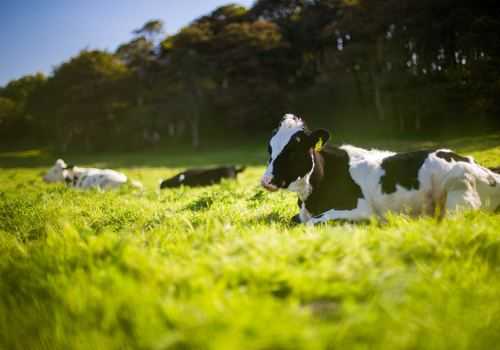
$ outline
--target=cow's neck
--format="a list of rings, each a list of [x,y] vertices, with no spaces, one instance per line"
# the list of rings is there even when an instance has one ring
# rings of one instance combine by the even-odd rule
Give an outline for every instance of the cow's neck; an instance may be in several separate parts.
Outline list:
[[[318,187],[324,176],[325,168],[325,160],[324,156],[322,152],[314,151],[312,153],[314,166],[309,180],[312,187]]]
[[[315,151],[311,151],[312,168],[304,177],[300,178],[289,185],[288,189],[291,191],[296,192],[302,201],[306,201],[306,200],[312,192],[313,188],[313,179],[315,179],[319,176],[323,176],[320,174],[321,172],[323,160],[322,157],[319,153]]]

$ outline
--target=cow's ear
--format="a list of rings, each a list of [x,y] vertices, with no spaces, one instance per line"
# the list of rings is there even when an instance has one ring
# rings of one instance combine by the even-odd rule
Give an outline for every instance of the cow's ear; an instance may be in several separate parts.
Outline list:
[[[311,147],[315,149],[316,151],[320,151],[329,140],[330,138],[330,134],[327,130],[323,129],[319,129],[314,131],[313,131],[310,136],[310,141]]]

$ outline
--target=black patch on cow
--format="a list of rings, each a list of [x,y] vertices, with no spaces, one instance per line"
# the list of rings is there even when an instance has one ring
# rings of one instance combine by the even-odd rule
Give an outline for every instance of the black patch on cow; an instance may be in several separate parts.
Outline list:
[[[74,182],[73,184],[75,187],[80,186],[83,184],[86,179],[87,179],[88,175],[84,173],[85,174],[78,175],[74,175]]]
[[[385,158],[382,162],[381,166],[385,173],[381,179],[381,184],[382,192],[388,194],[394,193],[397,189],[396,185],[399,185],[409,190],[413,189],[418,190],[419,186],[418,173],[421,167],[429,155],[434,151],[426,150],[418,151],[398,154]]]
[[[490,180],[490,185],[491,187],[495,187],[499,184],[493,176],[491,176],[489,182]],[[496,174],[500,174],[500,167],[497,167],[493,168],[489,168],[489,170]]]
[[[291,222],[294,223],[301,223],[300,213],[292,217]],[[300,211],[302,208],[303,201],[299,198],[298,197],[297,204]]]
[[[436,153],[436,155],[437,157],[445,160],[448,162],[454,161],[456,162],[460,161],[462,162],[471,163],[471,161],[469,158],[461,156],[453,152],[444,151],[440,151]]]
[[[496,180],[491,176],[488,177],[488,182],[490,187],[496,187],[498,183],[497,184]]]
[[[291,220],[291,224],[298,224],[302,223],[300,216],[300,214],[296,214],[298,215],[293,216]]]
[[[75,187],[77,185],[78,181],[80,178],[76,175],[74,175],[72,181],[72,186]],[[84,176],[82,176],[82,179],[86,177]]]
[[[302,208],[303,201],[299,198],[298,199],[297,204],[300,209]]]
[[[173,188],[183,186],[194,187],[207,186],[220,183],[222,179],[236,178],[238,173],[240,173],[245,170],[245,167],[227,166],[222,166],[215,168],[202,168],[190,169],[180,173],[171,178],[162,181],[160,185],[160,189],[169,188]]]
[[[300,177],[304,176],[311,171],[313,165],[311,156],[309,152],[311,146],[308,142],[308,135],[303,131],[297,131],[290,139],[289,143],[285,146],[281,152],[276,158],[273,163],[272,179],[271,183],[280,188],[286,188]]]
[[[355,183],[350,174],[349,169],[349,156],[347,152],[338,148],[328,148],[320,152],[314,152],[315,167],[311,179],[311,183],[313,190],[305,202],[306,209],[314,216],[322,214],[327,211],[332,209],[339,210],[352,210],[356,208],[359,200],[363,198],[361,188]]]

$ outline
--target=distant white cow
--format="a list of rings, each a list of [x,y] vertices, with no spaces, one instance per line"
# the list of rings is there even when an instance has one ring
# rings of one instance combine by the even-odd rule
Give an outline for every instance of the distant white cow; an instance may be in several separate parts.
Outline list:
[[[65,182],[68,186],[81,189],[98,188],[103,190],[117,188],[127,183],[136,188],[142,189],[143,187],[141,183],[137,181],[130,181],[125,174],[108,169],[84,168],[66,164],[63,159],[58,159],[43,177],[44,181],[49,183],[60,182]]]

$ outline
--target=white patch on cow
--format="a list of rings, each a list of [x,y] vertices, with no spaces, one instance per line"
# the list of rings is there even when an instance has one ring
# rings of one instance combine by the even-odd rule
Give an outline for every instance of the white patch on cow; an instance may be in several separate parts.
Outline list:
[[[312,216],[309,212],[306,207],[305,202],[303,202],[299,213],[299,217],[302,223],[305,223],[310,221],[312,217]]]
[[[368,150],[350,145],[343,145],[339,148],[347,152],[349,156],[351,164],[357,162],[359,160],[367,161],[378,162],[382,161],[383,159],[396,154],[395,152],[387,151],[383,150],[373,149]]]
[[[299,118],[291,114],[286,114],[283,118],[280,127],[274,136],[270,140],[271,151],[270,160],[269,164],[262,178],[262,182],[269,184],[272,180],[273,164],[275,160],[283,150],[290,141],[291,137],[298,132],[304,130],[305,126],[304,122]]]
[[[68,182],[68,185],[75,188],[84,189],[94,188],[105,189],[109,189],[116,188],[128,182],[127,176],[122,173],[108,169],[102,169],[78,167],[67,168],[66,163],[62,160],[60,158],[44,177],[45,182]],[[132,186],[140,189],[143,186],[137,181],[131,181]]]
[[[395,155],[395,152],[373,149],[368,150],[350,145],[342,145],[340,148],[347,152],[350,160],[349,163],[349,172],[352,179],[360,188],[364,197],[371,206],[372,208],[371,212],[375,214],[380,213],[375,201],[373,201],[373,194],[380,192],[380,180],[384,174],[384,171],[381,167],[381,163],[386,158]]]
[[[74,187],[82,189],[95,188],[105,189],[109,189],[116,188],[126,183],[128,179],[124,174],[113,170],[107,169],[83,168],[77,168],[78,174],[75,171],[75,176],[77,176],[78,180]]]

